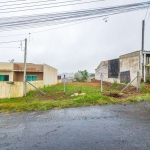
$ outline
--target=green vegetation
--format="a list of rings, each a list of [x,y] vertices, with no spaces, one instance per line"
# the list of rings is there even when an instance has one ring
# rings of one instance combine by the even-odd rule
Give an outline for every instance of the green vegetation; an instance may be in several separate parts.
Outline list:
[[[105,93],[116,92],[114,93],[119,93],[120,89],[124,85],[116,83],[111,84],[106,82],[104,85],[104,89],[104,93],[98,92],[100,91],[99,82],[91,83],[80,83],[74,82],[76,83],[67,83],[66,88],[66,93],[63,93],[63,84],[60,84],[44,88],[44,89],[41,90],[46,93],[46,95],[42,95],[37,91],[33,91],[28,93],[26,97],[18,98],[4,99],[0,99],[0,112],[21,112],[26,111],[45,110],[49,110],[53,108],[59,109],[62,108],[74,107],[85,106],[95,105],[114,104],[132,102],[138,102],[148,100],[146,101],[150,100],[150,95],[148,94],[150,90],[146,89],[145,89],[144,85],[141,85],[141,89],[142,93],[128,95],[123,95],[123,97],[115,97],[107,96],[107,94],[104,94]],[[82,92],[86,94],[82,96],[76,96],[72,97],[70,96],[74,93],[80,93]]]
[[[147,78],[146,81],[146,83],[150,84],[150,78]]]
[[[74,78],[77,82],[85,82],[88,78],[89,74],[88,74],[87,70],[83,70],[85,71],[77,71],[79,72],[75,73]]]

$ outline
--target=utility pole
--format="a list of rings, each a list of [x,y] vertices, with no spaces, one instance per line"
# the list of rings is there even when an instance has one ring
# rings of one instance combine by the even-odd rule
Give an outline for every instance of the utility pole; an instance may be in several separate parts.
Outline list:
[[[145,20],[143,20],[142,23],[142,51],[144,51],[144,43],[145,31]]]
[[[143,20],[142,23],[142,49],[143,63],[143,74],[144,82],[146,82],[146,67],[145,69],[146,61],[146,54],[144,54],[144,44],[145,40],[144,42],[145,38],[145,20]]]
[[[24,96],[26,96],[26,64],[27,50],[27,39],[25,39],[25,43],[24,56]]]

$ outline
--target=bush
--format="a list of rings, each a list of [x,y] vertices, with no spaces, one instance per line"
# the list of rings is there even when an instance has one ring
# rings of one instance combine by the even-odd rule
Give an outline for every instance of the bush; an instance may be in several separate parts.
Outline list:
[[[146,83],[150,84],[150,78],[147,78],[146,81]]]

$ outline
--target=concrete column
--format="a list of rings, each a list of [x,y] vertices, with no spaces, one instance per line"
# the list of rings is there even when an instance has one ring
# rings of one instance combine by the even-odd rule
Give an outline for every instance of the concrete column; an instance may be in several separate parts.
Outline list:
[[[144,82],[146,82],[146,54],[144,52]]]

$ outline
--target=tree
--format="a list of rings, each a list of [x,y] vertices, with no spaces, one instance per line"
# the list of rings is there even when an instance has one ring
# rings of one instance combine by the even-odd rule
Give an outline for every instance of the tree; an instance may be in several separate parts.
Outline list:
[[[79,72],[75,73],[74,78],[76,81],[81,82],[85,82],[88,78],[89,75],[88,74],[87,70],[83,70],[85,71],[77,71]]]

